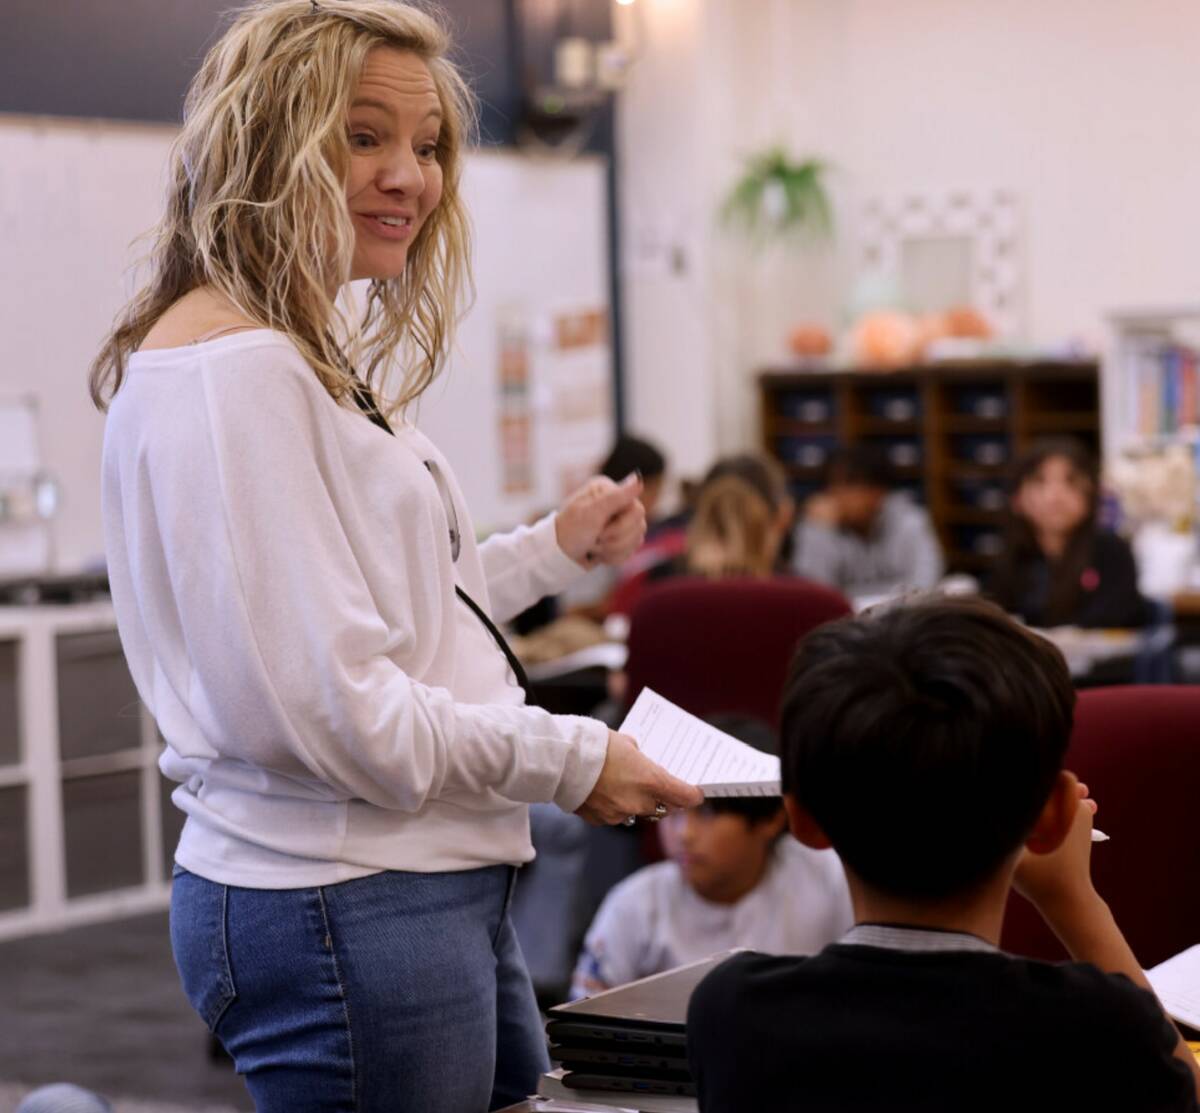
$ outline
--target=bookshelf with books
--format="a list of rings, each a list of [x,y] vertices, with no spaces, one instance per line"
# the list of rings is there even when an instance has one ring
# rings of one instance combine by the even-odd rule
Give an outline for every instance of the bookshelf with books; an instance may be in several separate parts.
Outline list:
[[[836,446],[869,443],[884,450],[900,485],[928,508],[945,550],[949,570],[978,573],[988,568],[998,549],[1005,501],[1005,479],[1012,460],[1031,443],[1046,436],[1072,435],[1098,453],[1101,439],[1099,368],[1093,361],[975,362],[958,364],[938,363],[885,372],[868,370],[809,371],[767,370],[759,376],[763,447],[783,464],[798,503],[817,491],[824,462]]]
[[[1114,359],[1117,402],[1114,450],[1123,451],[1178,440],[1196,441],[1200,434],[1200,306],[1191,308],[1121,312],[1109,317],[1115,332]]]

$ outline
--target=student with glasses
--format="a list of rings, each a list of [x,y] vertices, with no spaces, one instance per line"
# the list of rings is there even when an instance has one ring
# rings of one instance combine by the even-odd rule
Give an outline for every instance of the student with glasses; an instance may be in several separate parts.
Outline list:
[[[601,824],[699,803],[702,795],[640,755],[634,742],[593,721],[527,707],[519,670],[494,627],[596,563],[619,563],[640,544],[645,526],[636,481],[595,480],[539,524],[479,543],[447,460],[405,417],[448,353],[470,255],[459,174],[474,112],[443,27],[420,9],[393,0],[260,0],[239,12],[204,61],[189,92],[147,284],[122,313],[92,369],[92,396],[108,413],[101,484],[112,594],[130,670],[167,743],[161,763],[187,820],[176,852],[171,917],[172,944],[187,997],[232,1056],[259,1110],[464,1111],[499,1107],[530,1093],[548,1062],[532,993],[507,915],[517,865],[529,859],[528,804],[549,801]],[[371,283],[361,318],[343,311],[339,290],[356,278]]]

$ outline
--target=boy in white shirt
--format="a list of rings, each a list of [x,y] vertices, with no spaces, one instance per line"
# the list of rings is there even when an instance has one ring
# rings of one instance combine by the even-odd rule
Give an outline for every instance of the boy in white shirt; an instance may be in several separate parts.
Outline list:
[[[854,922],[841,860],[832,852],[810,850],[786,834],[786,818],[780,798],[709,799],[699,808],[669,816],[658,825],[660,841],[668,860],[643,868],[615,887],[603,902],[586,937],[572,983],[572,998],[586,996],[733,948],[750,948],[773,954],[811,954],[840,937]],[[765,724],[741,717],[714,719],[712,724],[764,752],[777,753],[773,732]]]

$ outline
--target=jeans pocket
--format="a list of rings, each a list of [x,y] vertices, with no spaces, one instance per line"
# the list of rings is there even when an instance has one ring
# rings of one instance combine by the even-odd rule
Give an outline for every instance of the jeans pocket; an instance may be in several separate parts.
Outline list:
[[[228,888],[184,871],[174,878],[171,897],[170,928],[173,953],[185,995],[192,1006],[211,1030],[215,1030],[221,1018],[237,996],[229,960],[226,908]]]

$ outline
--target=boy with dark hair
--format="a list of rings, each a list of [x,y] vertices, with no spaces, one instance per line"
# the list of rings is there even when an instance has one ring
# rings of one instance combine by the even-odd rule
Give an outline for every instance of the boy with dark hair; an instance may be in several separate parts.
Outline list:
[[[654,519],[662,494],[666,476],[666,459],[660,450],[648,441],[629,434],[620,434],[616,440],[609,454],[600,466],[598,473],[619,483],[633,473],[640,474],[643,484],[641,496],[648,522]]]
[[[1074,697],[1067,668],[1058,650],[983,601],[929,599],[832,623],[802,641],[786,690],[782,734],[785,801],[792,831],[806,846],[838,850],[846,871],[857,924],[842,940],[811,959],[740,955],[718,968],[695,990],[687,1017],[689,1058],[704,1112],[839,1111],[1075,1109],[1197,1111],[1200,1067],[1164,1014],[1089,875],[1093,802],[1062,764],[1072,725]],[[997,950],[1005,907],[1012,886],[1032,901],[1076,961],[1054,965],[1008,956]]]
[[[872,445],[854,445],[836,450],[825,463],[822,490],[808,499],[795,536],[793,571],[800,576],[834,587],[848,595],[861,598],[894,593],[902,589],[932,589],[944,572],[944,558],[929,515],[906,491],[897,489],[892,469],[882,450]]]
[[[667,816],[657,827],[666,861],[642,868],[609,892],[588,932],[573,981],[572,997],[585,996],[736,948],[750,947],[773,954],[812,954],[839,937],[853,922],[845,876],[835,853],[804,847],[786,835],[787,818],[780,797],[709,799],[700,808]],[[769,725],[747,717],[730,715],[711,718],[712,725],[764,752],[778,753],[778,743]]]

